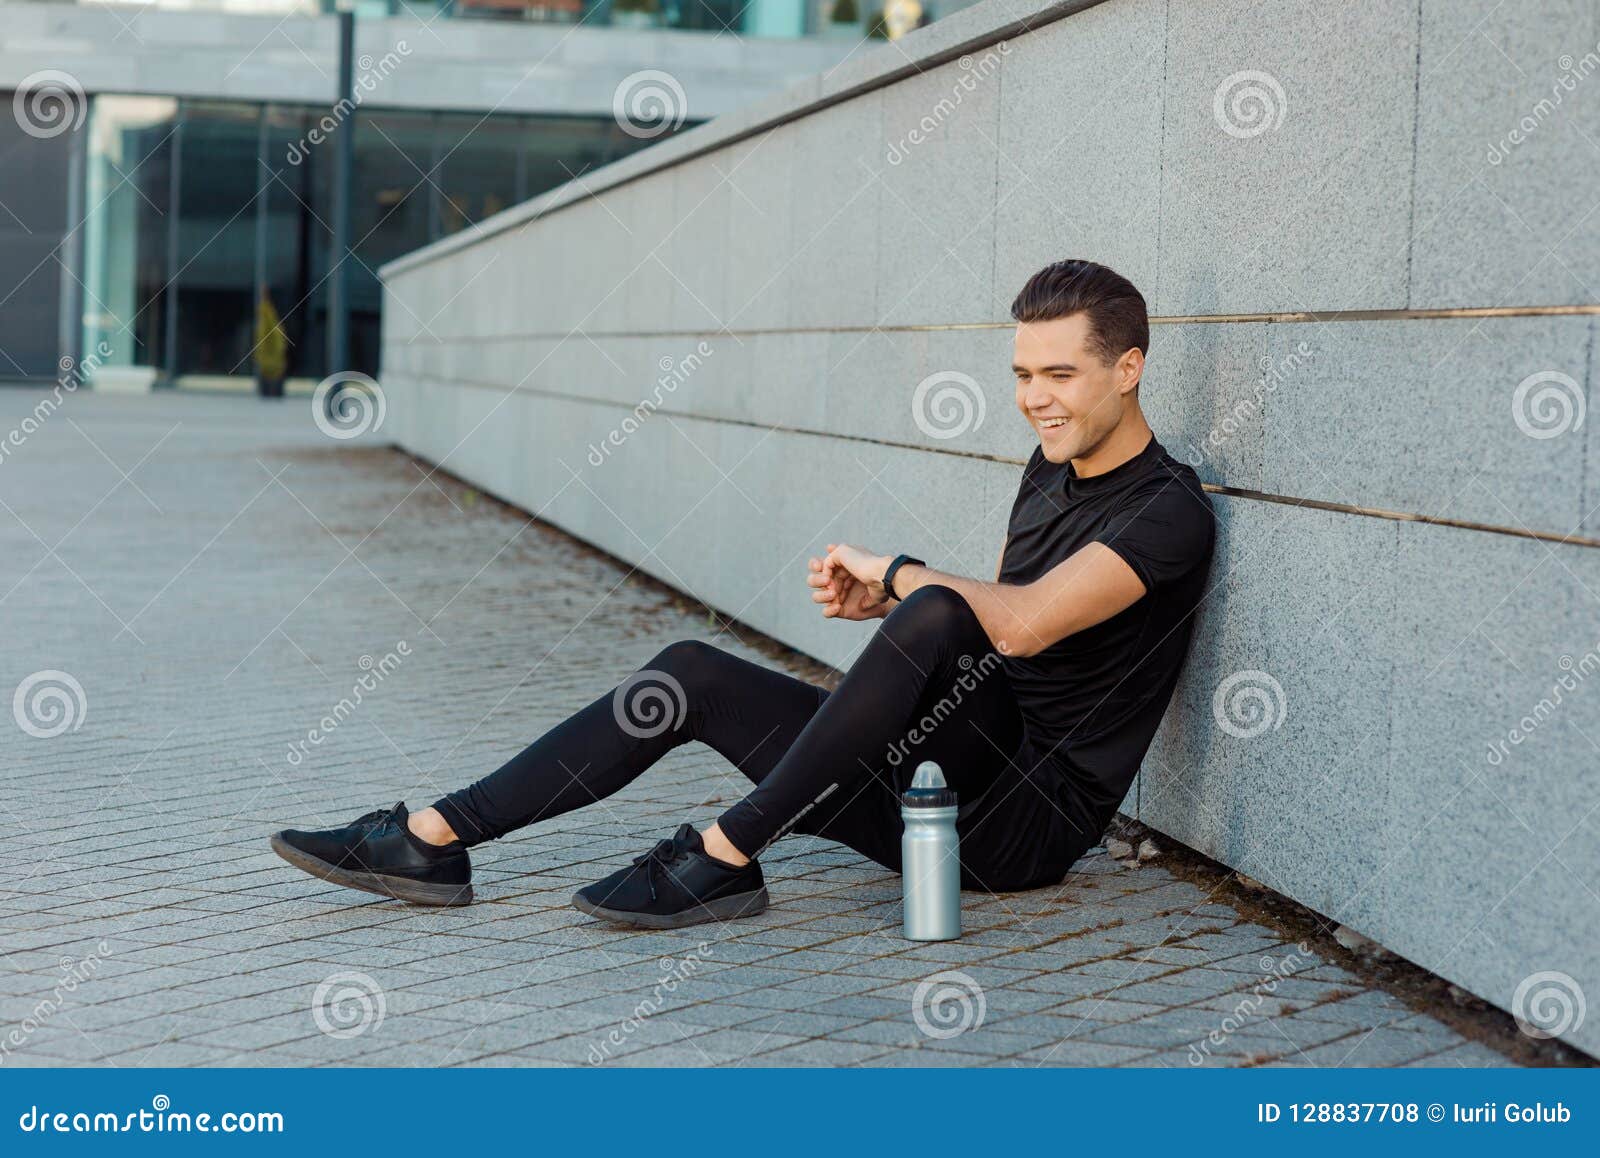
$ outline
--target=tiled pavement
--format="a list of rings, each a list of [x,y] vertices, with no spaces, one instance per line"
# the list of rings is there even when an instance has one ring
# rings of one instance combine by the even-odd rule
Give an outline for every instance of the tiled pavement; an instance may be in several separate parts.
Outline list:
[[[791,837],[765,859],[775,907],[741,924],[641,935],[594,923],[566,905],[572,889],[621,863],[683,819],[707,819],[742,786],[711,752],[688,747],[600,808],[545,823],[476,854],[481,902],[463,910],[421,911],[324,885],[290,869],[267,851],[265,835],[284,824],[330,823],[403,797],[416,804],[484,771],[680,637],[715,637],[706,619],[602,558],[380,445],[333,441],[316,431],[305,399],[274,405],[237,397],[75,395],[31,430],[38,394],[0,390],[0,610],[6,630],[0,688],[5,698],[37,672],[58,672],[31,687],[64,689],[71,727],[51,737],[66,721],[30,695],[0,721],[0,1065],[222,1065],[1239,1065],[1507,1064],[1503,1058],[1240,916],[1154,864],[1129,869],[1093,854],[1057,889],[965,900],[968,933],[957,943],[914,945],[898,937],[898,879],[834,844]],[[355,710],[310,736],[365,674],[371,687]],[[764,658],[724,634],[719,644]]]

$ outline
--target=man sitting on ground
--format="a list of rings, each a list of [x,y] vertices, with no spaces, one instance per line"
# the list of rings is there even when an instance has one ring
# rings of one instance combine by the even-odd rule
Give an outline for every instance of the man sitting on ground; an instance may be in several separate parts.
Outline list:
[[[1013,303],[1015,403],[1039,441],[1022,473],[995,582],[944,573],[917,560],[837,543],[809,563],[808,582],[825,617],[884,621],[832,693],[691,639],[672,644],[627,680],[545,734],[493,773],[413,814],[401,803],[330,831],[278,833],[272,847],[291,863],[328,881],[424,905],[464,904],[472,899],[468,848],[599,800],[623,788],[676,746],[700,740],[738,767],[755,787],[701,833],[687,823],[628,866],[578,891],[572,902],[585,913],[637,927],[666,928],[757,914],[769,904],[758,855],[790,831],[836,840],[898,872],[901,828],[897,799],[920,761],[936,760],[958,794],[961,871],[967,887],[1003,892],[1056,883],[1101,836],[1132,781],[1167,705],[1188,649],[1194,613],[1204,593],[1214,540],[1214,513],[1194,471],[1165,452],[1145,420],[1139,399],[1149,334],[1145,300],[1131,283],[1103,265],[1068,259],[1034,274]],[[653,683],[667,689],[668,720],[636,720],[635,698]],[[918,727],[937,705],[937,728]]]

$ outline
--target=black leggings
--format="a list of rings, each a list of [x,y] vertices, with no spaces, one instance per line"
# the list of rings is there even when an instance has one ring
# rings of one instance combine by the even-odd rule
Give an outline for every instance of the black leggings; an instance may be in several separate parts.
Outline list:
[[[963,879],[966,886],[999,891],[1055,883],[1099,836],[1056,767],[1031,757],[1017,706],[999,656],[965,600],[951,588],[929,585],[914,592],[888,615],[833,693],[695,641],[673,643],[617,688],[549,731],[492,774],[435,805],[465,844],[476,844],[589,804],[620,790],[673,748],[696,739],[715,749],[755,784],[753,791],[723,814],[718,823],[735,847],[753,857],[790,830],[836,840],[898,872],[900,862],[898,797],[921,760],[937,760],[959,797]]]

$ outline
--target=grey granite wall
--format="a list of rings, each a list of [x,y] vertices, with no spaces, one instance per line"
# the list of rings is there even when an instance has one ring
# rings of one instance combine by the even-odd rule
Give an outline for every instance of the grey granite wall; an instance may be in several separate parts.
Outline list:
[[[1600,1048],[1600,1015],[1562,1025],[1551,995],[1600,992],[1600,424],[1583,416],[1595,392],[1600,291],[1600,9],[1587,0],[1498,5],[1491,0],[1367,0],[1362,4],[989,1],[751,110],[720,119],[387,268],[383,384],[397,441],[722,609],[835,664],[849,660],[863,630],[818,620],[802,586],[803,558],[834,538],[917,552],[944,567],[990,575],[1029,433],[1012,410],[1006,305],[1028,272],[1060,256],[1095,257],[1142,286],[1156,320],[1144,396],[1159,437],[1213,485],[1221,547],[1186,677],[1126,811],[1593,1052]]]

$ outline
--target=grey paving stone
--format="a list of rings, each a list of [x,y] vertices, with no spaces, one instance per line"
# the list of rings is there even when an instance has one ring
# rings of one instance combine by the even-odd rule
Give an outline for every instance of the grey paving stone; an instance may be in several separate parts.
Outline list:
[[[1051,1045],[1061,1040],[1060,1035],[1049,1031],[1049,1026],[1039,1026],[1032,1032],[1007,1032],[1008,1026],[1016,1026],[1016,1022],[990,1023],[986,1021],[983,1025],[947,1038],[929,1038],[922,1044],[925,1049],[995,1057],[1009,1057],[1029,1050]]]
[[[1135,1046],[1162,1047],[1176,1046],[1203,1039],[1215,1026],[1199,1026],[1177,1022],[1171,1019],[1158,1016],[1138,1022],[1112,1025],[1096,1029],[1083,1035],[1086,1040]]]
[[[741,1061],[761,1053],[803,1043],[806,1039],[797,1035],[777,1032],[770,1029],[759,1032],[738,1027],[713,1029],[695,1039],[696,1045],[717,1061]]]
[[[789,1011],[819,1009],[837,1000],[831,994],[787,987],[743,990],[729,994],[726,1001],[769,1011]]]
[[[741,1068],[763,1067],[818,1066],[844,1066],[860,1064],[885,1052],[881,1047],[849,1041],[811,1041],[759,1054],[739,1062]]]
[[[1026,1051],[1013,1060],[1018,1066],[1050,1067],[1073,1066],[1108,1066],[1129,1063],[1153,1052],[1147,1047],[1092,1041],[1075,1037],[1065,1039],[1051,1046]]]
[[[859,1019],[835,1014],[822,1014],[806,1009],[785,1011],[768,1011],[754,1018],[737,1022],[738,1028],[751,1032],[764,1033],[770,1031],[814,1039],[830,1037],[847,1028],[860,1024]]]
[[[1065,1000],[1087,995],[1103,994],[1117,989],[1122,983],[1113,978],[1095,977],[1074,973],[1042,974],[1019,984],[1021,988],[1046,992],[1059,995]]]
[[[706,1068],[716,1064],[713,1059],[687,1045],[662,1045],[651,1048],[635,1051],[607,1061],[605,1065],[622,1068],[644,1067],[649,1068]],[[490,1058],[490,1064],[496,1059]]]
[[[1072,972],[1079,974],[1105,978],[1120,983],[1135,983],[1172,974],[1174,970],[1171,966],[1154,962],[1143,962],[1129,958],[1119,957],[1093,961],[1074,967]]]
[[[831,974],[819,973],[806,976],[778,987],[774,992],[789,991],[813,995],[819,998],[836,995],[843,995],[877,989],[884,983],[882,978],[849,974]]]
[[[156,1068],[175,1067],[206,1066],[217,1064],[230,1056],[230,1051],[222,1048],[201,1046],[188,1042],[174,1042],[168,1041],[146,1048],[136,1048],[121,1054],[108,1055],[103,1060],[108,1064],[121,1067]]]
[[[1168,1007],[1161,1005],[1096,997],[1087,997],[1053,1007],[1051,1011],[1055,1016],[1095,1020],[1100,1022],[1123,1023],[1161,1014]]]
[[[1162,978],[1162,980],[1127,984],[1117,984],[1103,992],[1115,999],[1155,1004],[1168,1007],[1185,1005],[1198,1000],[1207,995],[1205,991],[1186,986],[1174,984]]]
[[[1430,1056],[1406,1063],[1408,1067],[1436,1067],[1445,1068],[1453,1066],[1480,1068],[1500,1068],[1514,1064],[1510,1059],[1495,1050],[1476,1042],[1467,1042]]]
[[[874,1067],[889,1068],[969,1068],[979,1063],[981,1059],[968,1055],[953,1052],[924,1049],[894,1051],[877,1055],[868,1064]]]
[[[1217,1055],[1206,1055],[1187,1048],[1181,1048],[1146,1054],[1137,1060],[1140,1067],[1185,1069],[1202,1068],[1236,1068],[1240,1063],[1236,1057]],[[1255,1064],[1265,1065],[1276,1059],[1264,1059]]]
[[[816,1012],[868,1018],[895,1018],[904,1016],[910,1011],[907,1002],[889,1000],[871,995],[853,995],[848,997],[834,998],[813,1005]]]
[[[1442,1052],[1438,1043],[1421,1034],[1380,1028],[1362,1033],[1354,1034],[1302,1052],[1300,1059],[1320,1066],[1353,1067],[1404,1065]]]

